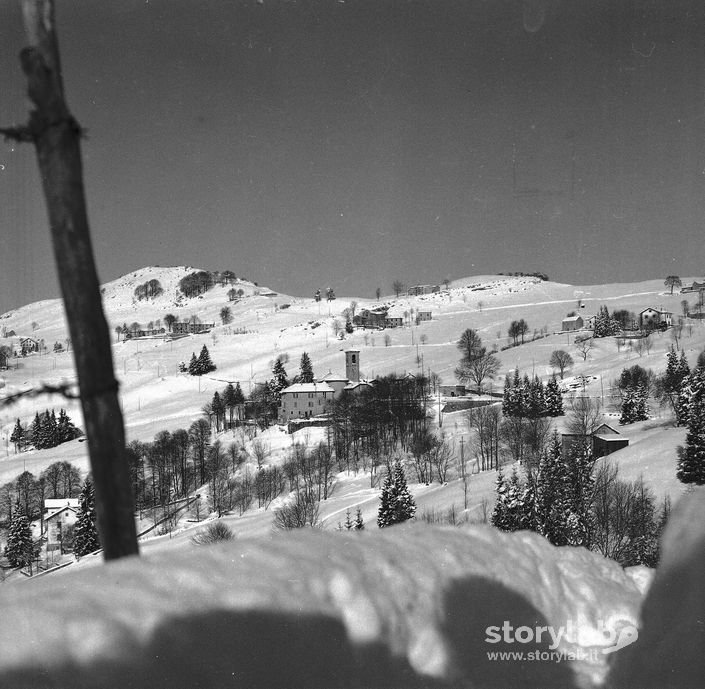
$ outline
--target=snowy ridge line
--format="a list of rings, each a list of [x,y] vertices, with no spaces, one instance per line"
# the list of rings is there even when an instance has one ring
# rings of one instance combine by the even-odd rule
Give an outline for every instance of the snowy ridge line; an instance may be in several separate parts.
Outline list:
[[[607,672],[606,656],[598,653],[583,662],[500,667],[487,658],[486,628],[502,623],[565,626],[568,619],[577,622],[592,645],[599,644],[600,620],[635,626],[641,594],[633,580],[615,563],[580,548],[556,548],[532,533],[504,534],[488,527],[442,528],[414,524],[372,532],[343,533],[313,531],[282,534],[267,540],[242,540],[207,548],[189,544],[183,549],[96,566],[69,568],[53,577],[5,588],[0,595],[4,628],[13,632],[0,636],[0,686],[25,687],[170,687],[179,686],[342,687],[559,686],[597,685]]]

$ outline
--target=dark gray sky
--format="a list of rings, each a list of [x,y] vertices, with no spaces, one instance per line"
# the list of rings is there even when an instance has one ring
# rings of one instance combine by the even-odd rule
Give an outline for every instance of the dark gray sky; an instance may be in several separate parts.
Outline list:
[[[465,0],[459,1],[303,0],[122,0],[118,3],[66,0],[58,2],[58,22],[69,105],[89,134],[84,150],[90,216],[100,276],[103,281],[148,264],[184,264],[230,270],[274,289],[304,295],[332,284],[340,295],[372,296],[377,286],[388,293],[395,278],[411,284],[497,271],[544,271],[554,280],[578,284],[649,279],[669,274],[702,275],[705,162],[705,9],[696,0]],[[44,209],[31,147],[0,145],[0,312],[57,292]],[[17,3],[0,0],[0,124],[26,120],[25,84],[16,57],[24,42]]]

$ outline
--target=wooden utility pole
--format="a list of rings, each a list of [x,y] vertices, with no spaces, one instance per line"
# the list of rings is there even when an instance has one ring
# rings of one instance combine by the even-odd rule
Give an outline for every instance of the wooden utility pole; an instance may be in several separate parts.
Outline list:
[[[54,253],[74,353],[96,497],[97,522],[105,560],[113,559],[138,553],[131,482],[124,451],[125,441],[123,419],[118,397],[118,385],[114,375],[110,337],[102,306],[90,235],[84,191],[80,142],[82,130],[66,106],[52,0],[22,0],[24,24],[29,46],[21,51],[20,62],[28,81],[28,94],[33,106],[28,125],[0,130],[5,137],[34,143],[47,206]]]

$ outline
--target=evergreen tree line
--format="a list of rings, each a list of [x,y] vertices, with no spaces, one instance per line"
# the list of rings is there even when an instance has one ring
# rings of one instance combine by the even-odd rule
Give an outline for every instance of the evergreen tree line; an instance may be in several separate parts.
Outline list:
[[[620,481],[615,467],[603,463],[595,472],[595,461],[587,444],[576,443],[564,454],[559,435],[555,431],[548,448],[542,456],[538,469],[520,477],[516,467],[507,478],[501,470],[497,474],[495,507],[491,519],[493,525],[505,531],[530,530],[542,535],[555,545],[583,546],[595,550],[625,566],[641,564],[653,567],[659,562],[658,539],[670,511],[670,504],[665,500],[659,512],[653,494],[641,480],[631,483]]]
[[[535,375],[532,381],[527,374],[521,377],[519,370],[515,369],[513,377],[506,375],[502,404],[502,412],[505,417],[513,417],[531,419],[535,419],[548,416],[555,417],[564,415],[563,401],[560,387],[555,375],[545,384]]]
[[[15,445],[15,452],[20,452],[32,446],[36,449],[49,449],[82,436],[83,434],[72,422],[66,411],[62,408],[57,419],[55,412],[46,410],[41,414],[37,412],[34,420],[29,428],[23,425],[18,417],[9,440]]]
[[[240,419],[240,411],[245,403],[245,396],[238,381],[234,387],[231,382],[220,392],[216,391],[213,396],[210,403],[204,407],[204,411],[207,415],[215,432],[217,433],[228,428],[233,428],[236,413]]]
[[[216,366],[212,361],[207,347],[204,343],[198,357],[193,352],[188,365],[185,369],[182,367],[182,372],[186,371],[193,376],[201,376],[216,370]]]
[[[545,385],[536,375],[532,380],[526,373],[523,378],[517,368],[512,377],[506,375],[501,409],[503,418],[498,420],[498,411],[478,412],[469,416],[479,443],[479,453],[483,468],[498,467],[501,453],[507,454],[515,461],[528,462],[532,467],[537,464],[550,436],[551,426],[550,418],[564,415],[563,399],[558,382],[554,375]]]

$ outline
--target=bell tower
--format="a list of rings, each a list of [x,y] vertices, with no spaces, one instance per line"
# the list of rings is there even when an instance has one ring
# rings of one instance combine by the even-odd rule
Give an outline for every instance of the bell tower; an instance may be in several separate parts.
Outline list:
[[[354,350],[353,349],[345,351],[346,361],[346,376],[349,381],[354,382],[359,382],[360,378],[359,365],[359,350]]]

